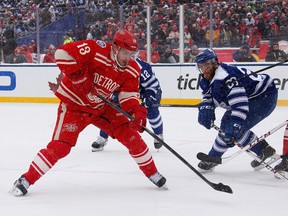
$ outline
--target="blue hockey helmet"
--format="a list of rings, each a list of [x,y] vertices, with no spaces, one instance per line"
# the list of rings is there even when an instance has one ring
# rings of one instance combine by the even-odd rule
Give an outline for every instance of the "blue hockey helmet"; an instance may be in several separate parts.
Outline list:
[[[218,61],[218,59],[216,53],[211,49],[206,49],[204,50],[197,55],[196,58],[195,63],[196,61],[197,65],[204,63],[210,60],[213,62]]]

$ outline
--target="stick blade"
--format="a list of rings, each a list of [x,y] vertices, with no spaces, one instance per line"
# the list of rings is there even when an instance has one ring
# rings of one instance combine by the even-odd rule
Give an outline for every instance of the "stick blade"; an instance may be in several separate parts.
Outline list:
[[[197,158],[202,161],[209,162],[218,163],[216,164],[221,164],[222,162],[222,158],[218,157],[216,157],[210,156],[204,153],[200,152],[197,154]]]
[[[233,194],[233,192],[231,188],[229,187],[231,186],[225,185],[222,183],[215,184],[215,182],[212,186],[215,190],[228,193]]]

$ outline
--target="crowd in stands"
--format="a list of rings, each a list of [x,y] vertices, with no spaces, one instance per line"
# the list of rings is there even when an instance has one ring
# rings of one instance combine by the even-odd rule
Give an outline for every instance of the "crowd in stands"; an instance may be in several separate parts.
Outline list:
[[[140,50],[145,50],[147,46],[146,24],[147,4],[151,5],[151,34],[152,40],[151,47],[154,54],[152,63],[161,62],[179,62],[179,56],[170,57],[170,50],[179,49],[179,3],[175,0],[141,1],[110,0],[106,1],[98,0],[48,0],[44,1],[12,0],[2,0],[0,4],[0,24],[1,42],[5,37],[5,42],[13,37],[23,37],[31,32],[35,31],[36,21],[36,10],[38,7],[40,20],[40,26],[43,27],[58,20],[67,13],[72,13],[76,10],[85,10],[86,27],[79,33],[73,30],[67,36],[74,40],[91,39],[99,39],[107,41],[111,41],[115,31],[122,27],[134,34],[138,40]],[[251,1],[239,0],[228,0],[226,1],[213,1],[212,7],[213,15],[212,24],[209,19],[210,1],[180,1],[184,6],[184,46],[190,54],[193,48],[195,53],[195,47],[202,48],[209,47],[210,43],[210,24],[212,25],[211,31],[213,47],[241,47],[249,48],[248,52],[259,48],[261,40],[269,40],[271,45],[271,51],[274,44],[281,40],[288,41],[288,2],[277,0],[272,1],[258,0]],[[14,54],[15,47],[21,47],[22,43],[10,49],[10,54]],[[186,55],[185,62],[193,62]]]

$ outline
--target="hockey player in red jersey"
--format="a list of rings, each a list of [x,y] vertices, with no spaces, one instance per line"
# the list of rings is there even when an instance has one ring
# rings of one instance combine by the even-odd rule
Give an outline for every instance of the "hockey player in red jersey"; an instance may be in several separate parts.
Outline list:
[[[288,123],[287,125],[284,133],[283,142],[283,152],[282,157],[281,155],[282,160],[279,164],[275,166],[275,170],[279,172],[286,171],[284,172],[288,172]]]
[[[133,34],[123,30],[118,30],[114,36],[114,40],[112,44],[99,40],[87,40],[69,43],[59,47],[55,54],[56,64],[64,75],[61,83],[55,94],[60,100],[58,111],[57,119],[52,139],[45,148],[40,150],[30,165],[29,170],[14,182],[11,193],[17,196],[23,196],[28,192],[28,188],[54,166],[58,160],[67,156],[75,145],[80,132],[88,125],[92,124],[101,129],[127,147],[129,153],[136,162],[142,171],[154,184],[160,188],[166,188],[166,179],[158,172],[151,154],[146,144],[142,139],[138,132],[144,132],[143,128],[146,124],[147,109],[139,104],[139,95],[138,91],[140,71],[138,64],[130,57],[138,50],[138,44]],[[119,101],[123,110],[135,117],[135,120],[130,121],[96,96],[101,95],[108,99],[115,91],[119,91]]]

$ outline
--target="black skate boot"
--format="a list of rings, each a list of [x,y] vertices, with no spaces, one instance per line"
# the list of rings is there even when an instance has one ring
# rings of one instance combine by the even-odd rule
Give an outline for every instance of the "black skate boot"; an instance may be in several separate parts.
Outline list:
[[[92,146],[92,152],[102,151],[103,150],[105,145],[107,144],[108,140],[107,138],[102,138],[104,137],[99,136],[96,141],[92,143],[91,148]]]
[[[159,172],[156,172],[156,173],[149,177],[149,180],[154,183],[157,187],[164,189],[166,189],[167,191],[168,188],[166,184],[166,178],[162,176]]]
[[[157,150],[161,148],[162,146],[162,144],[156,139],[154,139],[154,146],[156,150],[157,148]],[[163,140],[163,134],[158,134],[160,135],[156,135],[162,140]]]
[[[268,158],[272,156],[276,153],[276,150],[269,145],[266,141],[267,140],[263,140],[260,142],[261,148],[261,153],[259,157],[262,161],[264,161]],[[251,166],[254,168],[258,167],[261,163],[256,160],[254,160],[251,162]]]
[[[282,160],[279,164],[274,167],[274,169],[278,172],[284,172],[282,171],[288,172],[288,154],[284,155],[281,156]]]
[[[199,168],[201,169],[200,172],[210,172],[214,171],[215,167],[219,164],[211,162],[210,162],[201,161],[198,165]]]
[[[23,195],[27,194],[29,186],[31,185],[29,183],[24,176],[21,176],[20,178],[15,181],[13,186],[11,190],[10,189],[10,193],[14,195],[15,196],[25,196]]]

